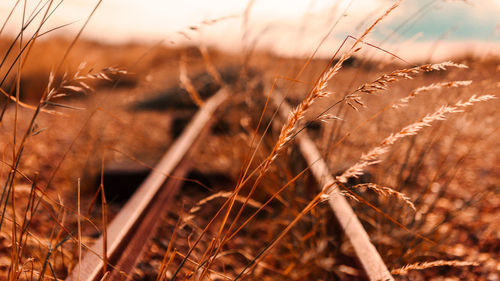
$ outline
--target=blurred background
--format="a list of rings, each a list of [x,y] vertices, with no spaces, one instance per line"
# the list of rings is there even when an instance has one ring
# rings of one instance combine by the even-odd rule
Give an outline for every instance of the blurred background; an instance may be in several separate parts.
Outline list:
[[[199,0],[175,1],[150,0],[146,1],[120,0],[104,0],[100,5],[85,31],[83,37],[109,43],[154,42],[162,41],[166,45],[197,44],[201,42],[209,46],[237,53],[249,46],[272,51],[280,55],[291,56],[307,56],[325,39],[318,52],[319,57],[330,57],[347,35],[358,36],[379,15],[379,11],[393,2],[388,0],[341,0],[337,1],[313,0],[232,1],[228,0],[204,1]],[[462,1],[431,1],[406,1],[370,34],[367,41],[410,60],[441,60],[466,53],[485,56],[500,53],[500,0]],[[44,28],[48,29],[66,24],[70,25],[50,34],[52,36],[64,36],[75,33],[84,23],[98,1],[69,0],[62,2]],[[23,11],[19,8],[14,11],[11,19],[5,27],[5,32],[13,34],[18,33]],[[0,18],[6,19],[16,2],[20,7],[23,1],[13,0],[3,0],[0,4]],[[38,5],[39,1],[28,1],[27,15]]]

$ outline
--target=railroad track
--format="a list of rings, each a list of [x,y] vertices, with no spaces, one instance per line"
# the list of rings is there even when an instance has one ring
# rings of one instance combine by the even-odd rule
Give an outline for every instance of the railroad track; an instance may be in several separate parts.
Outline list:
[[[180,136],[170,147],[159,163],[124,206],[109,225],[107,229],[107,240],[102,236],[91,246],[83,258],[81,264],[76,266],[66,280],[71,281],[97,281],[102,279],[106,271],[110,272],[106,280],[125,280],[124,276],[128,276],[138,259],[146,241],[150,238],[158,224],[158,215],[165,212],[169,206],[169,201],[173,199],[182,181],[177,179],[189,171],[189,159],[188,155],[199,142],[203,135],[207,133],[216,110],[228,97],[228,88],[222,88],[204,104],[196,114]],[[104,240],[107,244],[106,259],[103,258]],[[106,265],[103,260],[107,260]]]
[[[371,242],[368,235],[356,215],[343,195],[338,192],[333,192],[329,195],[328,202],[338,222],[342,228],[347,238],[353,247],[357,257],[365,272],[368,279],[372,281],[389,281],[394,280],[387,267],[375,247]],[[325,161],[322,157],[318,149],[305,130],[304,130],[296,136],[299,148],[309,167],[313,176],[322,189],[336,183]],[[271,100],[275,108],[277,108],[280,116],[283,121],[287,120],[288,116],[292,109],[281,94],[276,91],[271,95]]]
[[[147,241],[151,240],[160,222],[158,218],[168,210],[169,204],[177,193],[182,182],[179,178],[184,177],[190,170],[190,154],[200,142],[203,136],[207,134],[214,119],[214,113],[229,96],[227,88],[222,88],[201,107],[189,124],[163,157],[159,163],[109,225],[107,229],[107,244],[106,259],[103,258],[104,237],[99,237],[95,243],[90,247],[80,264],[76,266],[65,281],[130,280],[131,273],[141,256]],[[356,215],[344,197],[338,193],[332,193],[329,198],[329,204],[337,220],[354,249],[357,257],[369,280],[380,280],[389,281],[394,280]],[[297,135],[298,146],[314,177],[321,188],[334,182],[334,179],[315,145],[304,131]],[[291,108],[276,91],[272,97],[272,103],[277,108],[281,119],[286,120]]]

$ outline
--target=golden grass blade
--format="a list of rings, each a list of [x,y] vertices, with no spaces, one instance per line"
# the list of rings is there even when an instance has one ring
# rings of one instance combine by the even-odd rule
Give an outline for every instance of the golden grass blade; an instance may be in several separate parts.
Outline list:
[[[478,266],[479,264],[478,262],[451,260],[436,260],[438,261],[425,262],[410,264],[406,265],[401,268],[399,268],[391,270],[391,273],[395,275],[407,275],[409,271],[414,270],[422,270],[435,267],[447,266],[454,267],[459,267]]]
[[[359,161],[353,165],[338,177],[337,178],[339,182],[346,183],[349,177],[358,177],[363,174],[366,167],[381,162],[380,158],[383,154],[387,153],[393,144],[400,139],[417,134],[425,127],[430,126],[433,122],[446,119],[448,114],[463,112],[462,108],[471,106],[475,103],[495,99],[496,97],[492,95],[486,95],[480,96],[472,95],[467,102],[458,101],[454,106],[443,106],[433,113],[427,115],[417,122],[407,126],[398,132],[389,136],[382,141],[380,145],[374,148],[367,153],[362,155]]]
[[[353,247],[360,261],[370,280],[393,280],[384,262],[374,246],[371,242],[367,234],[356,215],[342,194],[338,190],[336,179],[332,176],[326,163],[315,145],[305,132],[297,136],[300,149],[309,166],[314,177],[321,187],[321,191],[318,196],[318,200],[325,198],[329,203],[333,211],[336,218]],[[276,106],[281,105],[280,113],[283,119],[290,108],[275,94],[273,101]]]

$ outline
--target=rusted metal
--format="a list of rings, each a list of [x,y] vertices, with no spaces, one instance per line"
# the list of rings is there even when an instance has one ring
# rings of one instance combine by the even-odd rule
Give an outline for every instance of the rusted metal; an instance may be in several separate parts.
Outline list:
[[[132,271],[143,256],[145,248],[154,237],[158,228],[161,224],[161,219],[165,213],[169,211],[171,204],[183,183],[182,179],[187,175],[191,167],[190,160],[183,160],[172,174],[172,178],[166,181],[162,189],[163,192],[159,192],[153,199],[147,213],[140,218],[140,222],[133,231],[133,235],[123,243],[115,260],[114,266],[117,270],[113,270],[107,280],[131,280]]]
[[[369,280],[374,281],[389,281],[394,280],[388,269],[374,245],[371,242],[369,237],[358,218],[345,198],[338,192],[332,192],[328,198],[329,204],[336,218],[353,247],[358,259],[362,266]],[[322,157],[318,149],[305,130],[304,130],[296,136],[300,150],[317,182],[323,187],[328,186],[335,182],[333,177],[326,163]],[[288,116],[292,109],[284,99],[282,95],[275,90],[272,94],[271,98],[275,107],[279,108],[279,115],[283,120],[287,120]]]
[[[158,219],[153,214],[167,205],[156,199],[165,198],[166,202],[175,195],[175,182],[179,181],[174,179],[164,186],[165,181],[171,176],[176,169],[178,173],[186,172],[187,168],[180,164],[203,132],[207,131],[207,127],[215,111],[228,98],[228,90],[224,87],[208,100],[199,110],[187,126],[182,134],[172,145],[154,169],[109,225],[107,231],[107,250],[108,262],[113,266],[117,264],[117,260],[122,265],[129,267],[136,261],[118,260],[123,254],[139,256],[136,252],[131,252],[133,247],[140,249],[140,243],[129,241],[141,241],[144,246],[144,236],[139,236],[145,231],[139,231],[143,222]],[[100,236],[89,249],[80,264],[76,266],[66,280],[71,281],[98,281],[102,276],[103,268],[102,247],[104,237]],[[115,278],[106,280],[122,280],[119,274],[112,274],[108,277]],[[121,270],[118,265],[115,270]],[[160,204],[153,204],[155,201]]]

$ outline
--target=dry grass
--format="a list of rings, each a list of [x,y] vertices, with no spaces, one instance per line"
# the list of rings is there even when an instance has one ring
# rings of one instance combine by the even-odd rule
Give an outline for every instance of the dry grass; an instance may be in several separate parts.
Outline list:
[[[284,58],[258,52],[244,59],[246,65],[240,69],[243,78],[229,83],[234,94],[228,107],[222,110],[223,133],[214,133],[201,148],[194,160],[196,169],[205,175],[223,173],[232,183],[208,182],[209,192],[188,180],[171,213],[162,218],[164,222],[134,274],[134,280],[166,280],[174,277],[185,280],[234,280],[240,278],[256,280],[361,280],[363,276],[352,249],[333,219],[330,208],[324,202],[330,192],[339,188],[348,198],[387,265],[399,280],[441,280],[446,277],[464,280],[494,280],[499,278],[499,164],[498,99],[500,58],[458,58],[453,62],[415,66],[375,63],[356,54],[373,28],[396,8],[396,4],[384,11],[361,35],[327,61]],[[225,83],[222,68],[240,63],[240,57],[209,50],[205,46],[174,49],[141,45],[113,46],[83,41],[77,43],[58,71],[52,71],[72,43],[62,38],[37,42],[16,62],[19,46],[8,55],[0,72],[5,79],[0,126],[2,161],[0,177],[4,182],[1,200],[0,273],[1,280],[61,280],[81,259],[82,245],[89,245],[97,234],[101,233],[120,205],[102,198],[100,206],[94,202],[101,173],[109,164],[134,162],[152,168],[173,137],[174,118],[191,115],[192,110],[132,111],[132,106],[162,91],[169,85],[182,86],[191,97],[193,107],[202,106],[204,95],[193,77],[204,70],[216,86]],[[328,189],[320,190],[294,144],[297,134],[308,132],[314,138],[337,181]],[[262,92],[266,88],[280,90],[297,103],[285,124],[278,125],[274,112]],[[0,49],[7,50],[13,39],[3,39]],[[343,66],[353,56],[354,66]],[[7,73],[7,64],[18,70]]]

